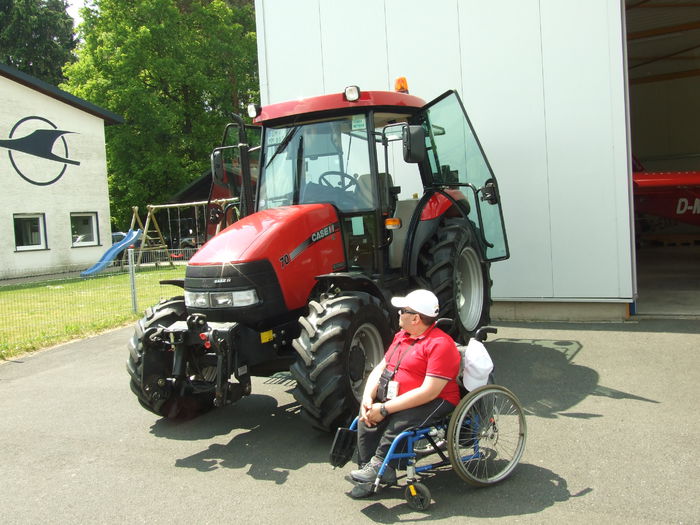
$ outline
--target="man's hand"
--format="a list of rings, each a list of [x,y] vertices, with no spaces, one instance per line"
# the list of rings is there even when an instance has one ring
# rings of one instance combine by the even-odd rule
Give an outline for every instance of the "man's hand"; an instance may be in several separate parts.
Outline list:
[[[366,416],[364,422],[366,426],[371,427],[375,426],[382,421],[384,417],[381,413],[381,403],[377,402],[370,405],[369,411],[367,409]]]
[[[371,427],[368,417],[368,414],[374,402],[374,398],[377,394],[377,390],[380,376],[386,365],[385,360],[383,359],[372,371],[369,375],[365,387],[360,407],[360,416],[359,420]]]
[[[359,420],[369,425],[368,413],[371,409],[374,402],[374,398],[377,394],[377,390],[380,377],[386,365],[385,359],[383,359],[379,364],[375,366],[371,373],[369,374],[363,395],[360,408],[360,416]]]
[[[372,406],[374,401],[371,396],[366,394],[363,397],[360,408],[360,420],[366,424],[368,424],[367,416]]]

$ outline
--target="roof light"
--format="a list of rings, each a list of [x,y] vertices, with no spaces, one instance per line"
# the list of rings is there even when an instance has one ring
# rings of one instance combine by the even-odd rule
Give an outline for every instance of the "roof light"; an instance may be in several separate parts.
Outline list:
[[[257,104],[253,103],[249,104],[247,108],[248,116],[251,118],[255,118],[259,116],[261,112],[261,106]]]
[[[359,86],[349,86],[345,88],[344,95],[346,100],[352,102],[359,100],[361,92]]]
[[[406,77],[398,77],[395,82],[395,90],[396,92],[408,94],[409,93],[407,81]]]

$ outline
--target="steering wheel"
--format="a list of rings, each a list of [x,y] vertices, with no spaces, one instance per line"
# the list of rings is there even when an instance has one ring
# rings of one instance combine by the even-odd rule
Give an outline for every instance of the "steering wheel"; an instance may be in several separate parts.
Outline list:
[[[332,185],[330,181],[325,177],[329,176],[339,176],[339,188],[345,191],[349,188],[357,185],[357,180],[353,177],[345,172],[333,170],[329,170],[321,174],[319,178],[319,182],[324,185],[333,188],[338,188]]]

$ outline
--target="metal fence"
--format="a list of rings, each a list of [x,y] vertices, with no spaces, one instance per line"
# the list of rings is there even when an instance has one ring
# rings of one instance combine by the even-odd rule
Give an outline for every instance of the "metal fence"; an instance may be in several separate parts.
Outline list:
[[[67,267],[49,269],[40,275],[0,279],[0,358],[7,359],[24,352],[34,350],[129,323],[139,318],[145,309],[162,299],[183,294],[181,289],[171,285],[160,285],[161,280],[184,279],[186,263],[195,249],[144,251],[139,265],[134,264],[137,258],[133,250],[125,257],[112,263],[103,270],[88,277],[81,277],[78,269]]]

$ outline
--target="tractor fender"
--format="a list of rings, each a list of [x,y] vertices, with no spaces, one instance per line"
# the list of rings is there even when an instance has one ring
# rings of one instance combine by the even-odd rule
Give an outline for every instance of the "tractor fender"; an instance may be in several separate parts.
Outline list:
[[[462,192],[457,190],[447,190],[435,189],[426,192],[419,201],[410,224],[408,234],[408,240],[405,247],[404,266],[404,274],[416,276],[418,267],[418,258],[424,245],[431,239],[437,230],[443,216],[452,217],[461,217],[468,222],[469,206],[468,201]]]
[[[383,302],[383,306],[389,310],[390,297],[388,290],[383,290],[370,278],[364,274],[352,272],[335,272],[316,276],[317,285],[314,289],[325,291],[335,287],[345,291],[357,291],[364,292],[376,297]]]
[[[421,221],[435,219],[443,216],[452,217],[467,216],[470,210],[469,202],[464,194],[460,190],[454,189],[438,189],[430,194],[430,196],[425,202],[421,209]]]

